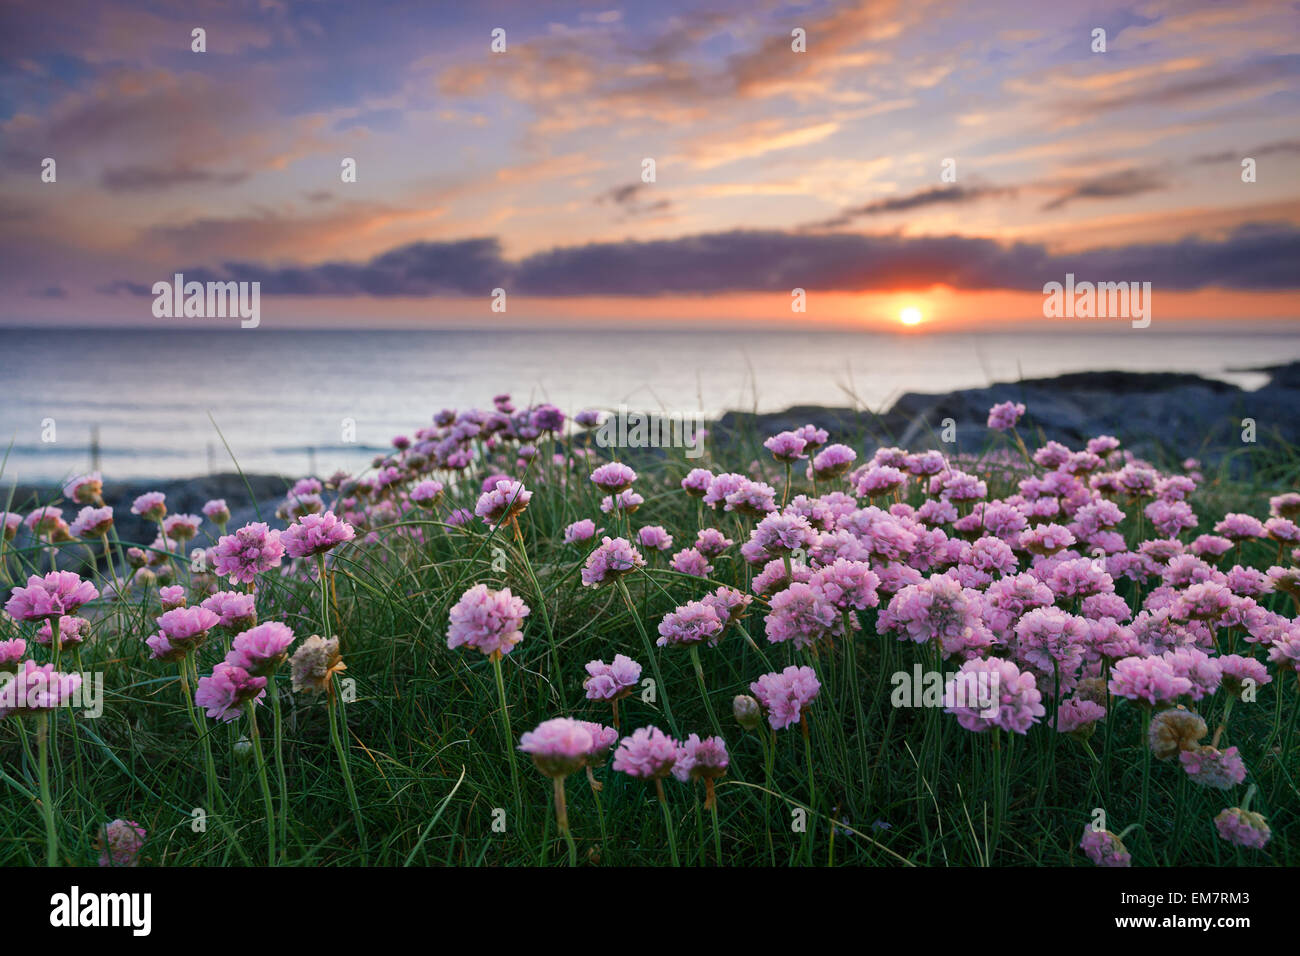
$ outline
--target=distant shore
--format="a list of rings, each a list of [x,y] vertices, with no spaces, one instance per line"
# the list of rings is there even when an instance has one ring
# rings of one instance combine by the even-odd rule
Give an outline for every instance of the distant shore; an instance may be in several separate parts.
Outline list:
[[[1267,372],[1268,384],[1251,392],[1225,382],[1182,373],[1088,372],[939,393],[905,393],[885,411],[811,405],[770,413],[729,412],[707,426],[718,441],[743,432],[767,434],[811,423],[840,435],[870,433],[881,443],[913,449],[938,446],[937,438],[950,418],[956,433],[956,448],[979,449],[987,439],[987,408],[1002,401],[1024,402],[1028,410],[1021,431],[1078,448],[1095,434],[1114,434],[1138,454],[1153,455],[1176,448],[1209,461],[1243,447],[1244,421],[1253,421],[1256,445],[1300,445],[1300,362],[1249,371]],[[114,480],[105,475],[104,499],[115,508],[120,532],[126,540],[152,536],[153,528],[129,513],[129,504],[143,491],[164,491],[171,513],[199,513],[205,501],[224,497],[232,510],[232,527],[260,517],[274,521],[274,508],[298,475],[241,474],[230,472],[187,478]],[[60,486],[53,482],[17,484],[13,498],[15,511],[62,494]]]

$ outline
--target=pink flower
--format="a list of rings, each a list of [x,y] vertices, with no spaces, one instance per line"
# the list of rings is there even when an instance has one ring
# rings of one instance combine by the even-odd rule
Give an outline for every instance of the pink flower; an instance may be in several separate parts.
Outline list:
[[[771,453],[776,461],[788,463],[807,458],[808,456],[803,453],[808,441],[797,433],[785,431],[764,440],[764,445]]]
[[[689,496],[697,498],[704,498],[714,478],[710,471],[700,468],[696,468],[691,470],[681,482],[681,486]]]
[[[861,610],[879,605],[879,597],[877,591],[880,581],[867,562],[847,560],[840,558],[814,572],[808,584],[820,600],[842,612],[852,609]]]
[[[12,674],[16,671],[27,649],[27,641],[21,637],[7,640],[0,640],[0,673]]]
[[[682,782],[703,779],[716,779],[724,776],[729,765],[729,756],[723,738],[715,736],[702,739],[696,734],[692,734],[679,746],[676,760],[672,769],[673,775]]]
[[[717,556],[733,545],[734,541],[728,538],[719,530],[712,528],[705,528],[698,531],[694,547],[700,554],[707,558]]]
[[[208,501],[202,506],[201,511],[210,521],[219,526],[223,526],[230,520],[231,514],[225,499],[214,499]]]
[[[72,614],[83,605],[99,597],[99,592],[90,582],[82,581],[77,573],[66,571],[53,571],[41,577],[33,575],[28,578],[27,586],[14,588],[5,606],[5,610],[14,618],[21,621],[35,621]]]
[[[489,590],[485,584],[478,584],[467,590],[452,608],[449,615],[448,648],[454,649],[462,645],[474,647],[486,655],[506,655],[522,638],[523,619],[531,612],[521,598],[514,596],[508,588],[497,591]]]
[[[892,494],[906,485],[909,477],[897,468],[877,465],[869,468],[857,477],[855,491],[859,496],[871,498]]]
[[[843,444],[833,444],[827,446],[814,456],[807,471],[808,477],[821,481],[831,480],[845,474],[850,468],[857,457],[856,451]]]
[[[269,676],[286,658],[288,649],[295,638],[293,631],[284,623],[268,622],[241,632],[233,638],[230,651],[225,658],[226,662],[243,669],[253,676]]]
[[[0,697],[0,718],[14,713],[50,711],[71,703],[82,684],[81,675],[56,672],[52,664],[38,665],[28,658],[17,668],[12,679],[6,683]]]
[[[1085,829],[1080,845],[1088,857],[1095,865],[1105,867],[1131,867],[1131,855],[1117,836],[1109,831],[1095,829],[1089,824]]]
[[[131,512],[151,521],[161,521],[166,514],[165,494],[155,491],[140,495],[134,501],[131,507]]]
[[[965,661],[957,674],[948,679],[945,686],[945,700],[952,701],[945,711],[956,715],[959,723],[964,729],[974,732],[983,732],[996,728],[1024,735],[1045,713],[1033,673],[1021,671],[1013,662],[995,658],[983,659],[976,658]]]
[[[646,526],[638,529],[638,542],[642,547],[662,551],[672,548],[673,537],[667,533],[665,529],[660,526]]]
[[[516,517],[526,509],[532,494],[521,483],[507,479],[498,479],[491,490],[484,492],[476,503],[475,514],[491,527],[495,527]]]
[[[331,510],[322,513],[304,515],[279,534],[287,554],[293,558],[304,558],[324,553],[345,542],[352,540],[356,534],[351,525],[338,519]]]
[[[674,571],[696,577],[706,578],[714,570],[702,553],[695,548],[687,548],[675,553],[670,560],[670,565]]]
[[[601,544],[590,553],[581,572],[581,579],[584,586],[596,587],[614,580],[638,567],[644,567],[645,563],[639,552],[623,537],[612,539],[606,536]]]
[[[1091,731],[1095,724],[1106,716],[1106,708],[1093,701],[1075,697],[1062,702],[1052,723],[1059,732],[1083,734]]]
[[[1184,770],[1193,781],[1204,786],[1226,790],[1245,781],[1246,769],[1236,747],[1230,747],[1222,752],[1211,746],[1203,746],[1192,750],[1184,750],[1178,755]]]
[[[635,482],[637,475],[633,469],[624,464],[616,462],[610,462],[591,471],[590,480],[605,492],[613,494],[626,490]]]
[[[434,507],[443,495],[444,487],[441,482],[431,479],[425,479],[416,484],[410,493],[411,501],[421,507],[428,508]]]
[[[640,779],[653,780],[663,777],[670,773],[677,758],[677,743],[656,727],[649,726],[638,729],[620,741],[614,756],[613,765],[614,770]]]
[[[842,630],[843,624],[839,612],[833,604],[827,603],[809,583],[794,582],[771,598],[771,611],[765,621],[765,630],[768,641],[774,643],[793,641],[795,648],[802,649],[808,647],[837,630]]]
[[[84,618],[72,616],[64,616],[59,619],[59,635],[60,649],[66,649],[82,643],[85,638],[83,632],[88,626],[90,622]],[[37,643],[43,646],[49,646],[53,637],[51,619],[45,619],[38,629],[36,637]]]
[[[712,645],[716,643],[722,632],[724,624],[713,608],[699,601],[691,601],[666,615],[658,626],[660,636],[656,642],[658,646],[691,645],[707,642]]]
[[[1159,657],[1145,657],[1131,656],[1116,661],[1112,669],[1109,689],[1112,694],[1154,705],[1173,702],[1177,697],[1192,693],[1192,683],[1188,678],[1178,675],[1170,663]]]
[[[907,639],[917,643],[938,642],[948,654],[963,646],[971,631],[982,626],[980,615],[981,607],[978,592],[970,591],[951,578],[936,574],[919,584],[906,586],[895,595],[878,619],[878,628],[899,632],[900,639]]]
[[[210,676],[200,678],[195,695],[195,704],[205,709],[209,718],[230,722],[238,718],[240,710],[247,701],[259,701],[265,694],[267,677],[254,677],[242,668],[223,661],[217,664]]]
[[[569,544],[589,540],[601,529],[597,529],[594,522],[590,519],[582,519],[569,525],[564,531],[564,543]]]
[[[614,495],[608,495],[603,498],[600,505],[601,512],[608,514],[613,512],[622,511],[630,515],[636,511],[645,500],[643,496],[630,489],[619,492]]]
[[[1214,823],[1221,838],[1229,843],[1249,849],[1262,849],[1271,839],[1271,831],[1263,815],[1234,807],[1222,810],[1215,818]]]
[[[163,533],[173,541],[189,541],[196,536],[201,525],[202,519],[195,515],[185,514],[175,514],[163,519]]]
[[[547,776],[553,778],[563,778],[583,767],[595,743],[592,735],[583,722],[568,718],[557,718],[542,722],[532,731],[522,734],[518,749],[530,755],[537,769]]]
[[[588,663],[585,668],[589,676],[583,681],[587,700],[616,700],[630,695],[639,682],[642,670],[641,665],[625,655],[618,654],[610,665],[601,660],[594,660]]]
[[[70,528],[70,535],[79,538],[103,538],[113,526],[114,520],[112,507],[94,507],[86,506],[79,511]]]
[[[1222,685],[1229,693],[1239,697],[1247,680],[1252,680],[1257,687],[1271,682],[1272,678],[1264,664],[1254,659],[1237,655],[1225,655],[1217,658],[1222,673]]]
[[[219,624],[228,630],[237,632],[251,627],[256,624],[255,599],[253,595],[240,592],[221,591],[206,598],[200,606],[215,613],[220,617]]]
[[[173,585],[159,588],[159,597],[163,610],[166,611],[186,606],[186,594],[184,586],[178,585]]]
[[[222,536],[213,550],[214,570],[220,576],[228,577],[233,582],[249,583],[255,580],[258,574],[280,565],[285,551],[280,532],[272,530],[263,522],[255,522],[246,525],[231,535]]]
[[[992,407],[989,412],[987,424],[988,428],[999,431],[1005,431],[1014,427],[1026,411],[1026,406],[1021,403],[1003,402]]]
[[[147,831],[137,823],[123,819],[116,819],[102,828],[99,837],[100,856],[98,862],[98,866],[134,867],[138,865],[140,853],[144,845]]]
[[[1215,532],[1236,543],[1254,538],[1261,538],[1266,537],[1266,531],[1262,522],[1249,515],[1238,513],[1229,513],[1213,527]]]
[[[784,729],[800,721],[803,712],[818,696],[821,686],[812,667],[790,665],[782,671],[765,674],[749,685],[751,691],[767,713],[767,719],[773,730]]]

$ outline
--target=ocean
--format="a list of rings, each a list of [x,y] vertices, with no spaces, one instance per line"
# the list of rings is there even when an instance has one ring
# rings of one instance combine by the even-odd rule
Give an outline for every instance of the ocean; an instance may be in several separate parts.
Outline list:
[[[493,394],[510,392],[518,406],[546,399],[570,414],[586,406],[714,415],[730,409],[777,411],[796,404],[885,408],[906,391],[936,392],[1087,370],[1187,371],[1253,388],[1265,383],[1258,367],[1300,359],[1300,336],[1291,325],[1269,330],[1217,328],[916,334],[725,330],[248,331],[0,329],[0,449],[13,442],[2,483],[58,480],[91,468],[94,434],[98,435],[98,467],[111,479],[185,477],[233,469],[232,452],[245,472],[297,475],[362,467],[397,434],[411,434],[441,408],[489,407]],[[345,419],[355,423],[355,442],[343,441]]]

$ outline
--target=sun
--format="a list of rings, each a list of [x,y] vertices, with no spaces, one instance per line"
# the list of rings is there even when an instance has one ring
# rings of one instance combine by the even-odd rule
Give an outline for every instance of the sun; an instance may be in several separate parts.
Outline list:
[[[919,309],[913,307],[909,307],[903,309],[900,313],[899,318],[903,325],[914,326],[918,324],[922,321],[922,314]]]

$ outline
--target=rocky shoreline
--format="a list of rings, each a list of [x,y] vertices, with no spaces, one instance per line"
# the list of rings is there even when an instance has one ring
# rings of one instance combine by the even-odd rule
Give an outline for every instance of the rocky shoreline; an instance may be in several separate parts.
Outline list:
[[[1253,419],[1258,446],[1300,445],[1300,362],[1257,370],[1270,375],[1267,385],[1250,392],[1228,383],[1183,373],[1088,372],[935,394],[905,393],[886,411],[876,414],[847,407],[797,406],[775,413],[730,412],[709,425],[712,440],[727,442],[742,434],[766,435],[812,422],[840,436],[868,434],[878,442],[913,449],[936,447],[946,418],[954,420],[957,449],[979,450],[987,440],[987,409],[1002,401],[1024,402],[1028,409],[1021,431],[1078,448],[1094,434],[1113,434],[1139,454],[1160,456],[1164,452],[1195,455],[1210,462],[1242,446],[1243,419]],[[274,523],[274,509],[296,476],[220,474],[185,479],[104,481],[104,499],[116,509],[119,532],[124,540],[152,540],[154,528],[128,512],[130,503],[142,492],[157,490],[166,493],[170,513],[199,513],[204,501],[224,497],[232,510],[232,528],[259,517]],[[28,484],[15,487],[13,509],[21,512],[62,492],[53,484]],[[67,519],[75,513],[75,507],[64,505]]]

